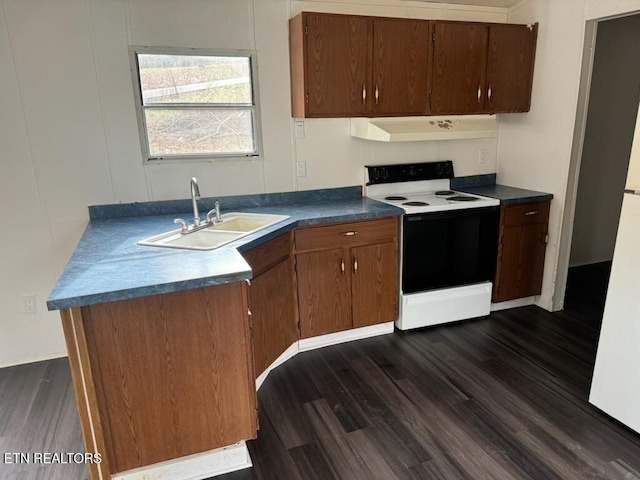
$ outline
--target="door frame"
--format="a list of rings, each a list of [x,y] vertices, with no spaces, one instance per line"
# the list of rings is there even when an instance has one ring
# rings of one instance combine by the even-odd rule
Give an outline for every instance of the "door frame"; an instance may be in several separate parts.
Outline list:
[[[595,55],[595,49],[597,38],[597,29],[600,19],[586,21],[581,73],[578,97],[578,103],[574,128],[572,147],[564,204],[565,211],[562,220],[559,241],[559,249],[556,270],[556,278],[552,304],[552,311],[558,311],[563,309],[566,290],[574,223],[579,176],[586,130],[588,108],[590,97],[592,75]]]
[[[583,54],[578,99],[571,154],[564,203],[564,213],[562,217],[554,290],[552,301],[552,311],[558,311],[563,309],[566,291],[575,216],[578,184],[584,144],[588,110],[597,38],[598,23],[602,21],[638,15],[640,11],[633,11],[594,19],[586,20],[583,49]]]

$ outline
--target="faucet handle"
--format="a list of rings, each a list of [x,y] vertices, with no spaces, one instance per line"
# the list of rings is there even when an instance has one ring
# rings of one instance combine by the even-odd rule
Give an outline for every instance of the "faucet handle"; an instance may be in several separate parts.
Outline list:
[[[186,221],[182,219],[178,218],[177,218],[173,220],[174,225],[175,224],[181,224],[181,233],[186,233],[188,230],[188,225]]]
[[[220,223],[222,222],[220,210],[220,202],[216,201],[214,205],[216,206],[208,212],[206,216],[206,219],[207,223]],[[215,222],[212,218],[215,213]]]

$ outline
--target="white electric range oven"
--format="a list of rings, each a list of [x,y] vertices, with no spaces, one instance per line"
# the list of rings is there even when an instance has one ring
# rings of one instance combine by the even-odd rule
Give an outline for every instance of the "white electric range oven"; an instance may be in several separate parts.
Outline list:
[[[405,210],[401,221],[400,244],[400,311],[396,326],[404,330],[489,315],[491,299],[492,283],[495,272],[498,242],[499,200],[450,190],[450,179],[454,177],[452,161],[438,162],[367,166],[365,193],[367,197],[397,206]]]

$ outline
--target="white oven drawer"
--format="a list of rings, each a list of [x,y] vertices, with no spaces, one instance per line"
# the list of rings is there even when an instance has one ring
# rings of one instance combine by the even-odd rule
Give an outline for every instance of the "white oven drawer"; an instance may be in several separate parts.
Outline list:
[[[406,330],[445,323],[488,315],[490,311],[492,285],[491,281],[483,283],[410,294],[401,294],[400,311],[399,319],[396,323],[397,329]]]

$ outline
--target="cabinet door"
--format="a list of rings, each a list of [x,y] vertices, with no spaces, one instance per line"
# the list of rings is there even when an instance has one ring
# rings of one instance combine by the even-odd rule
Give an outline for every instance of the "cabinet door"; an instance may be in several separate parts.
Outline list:
[[[350,329],[352,325],[351,314],[351,298],[349,285],[348,254],[347,250],[341,249],[333,249],[309,253],[298,254],[296,258],[297,266],[298,295],[301,339]]]
[[[305,14],[306,30],[306,72],[307,116],[354,116],[365,115],[368,109],[365,91],[370,76],[368,68],[370,51],[369,30],[370,23],[367,17],[320,14]]]
[[[398,265],[395,242],[387,242],[387,243],[351,248],[352,292],[353,316],[353,327],[355,328],[397,320],[398,310]]]
[[[427,93],[428,47],[429,21],[394,19],[375,19],[373,23],[374,39],[374,81],[372,86],[373,92],[373,113],[379,115],[424,115],[427,107]]]
[[[546,246],[547,223],[535,223],[531,224],[504,228],[500,246],[498,272],[493,301],[498,302],[540,294],[541,290]]]
[[[529,111],[531,95],[537,31],[537,25],[530,27],[523,25],[508,25],[494,25],[490,26],[487,74],[487,93],[485,105],[485,110],[492,113],[509,112],[522,112]]]
[[[255,371],[257,377],[298,339],[295,310],[294,277],[292,260],[288,258],[252,280],[249,289],[249,302],[252,314],[253,339]]]
[[[489,26],[481,24],[458,22],[434,22],[432,80],[431,114],[474,113],[483,111],[485,94],[484,89],[485,82],[488,36]]]

